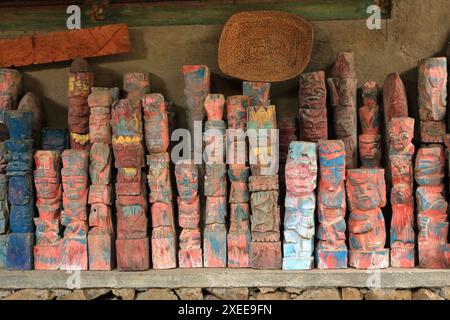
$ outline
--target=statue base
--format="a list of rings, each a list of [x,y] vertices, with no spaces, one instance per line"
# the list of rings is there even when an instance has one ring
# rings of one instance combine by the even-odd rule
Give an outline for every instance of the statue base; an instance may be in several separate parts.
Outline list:
[[[61,261],[60,270],[66,270],[83,271],[88,270],[88,257],[87,238],[62,238],[60,241],[60,253]]]
[[[227,266],[230,268],[249,268],[250,266],[249,262],[250,250],[251,236],[249,231],[245,233],[228,233],[227,238],[227,243],[228,259]]]
[[[391,267],[400,268],[413,268],[415,265],[415,249],[416,248],[413,247],[409,248],[391,248],[391,253],[390,251],[391,259]]]
[[[33,270],[33,255],[34,237],[34,233],[12,233],[8,235],[6,251],[7,268],[11,270]]]
[[[315,253],[316,265],[318,269],[343,269],[347,268],[348,260],[348,250],[323,250],[317,249]]]
[[[424,244],[419,242],[418,246],[419,256],[419,267],[423,268],[434,269],[442,269],[450,267],[450,245],[446,244]]]
[[[35,245],[34,248],[34,268],[37,270],[59,270],[61,261],[60,256],[60,245],[55,245],[51,246],[51,245],[46,246],[42,245]]]
[[[206,225],[204,229],[203,236],[203,246],[204,268],[225,268],[227,265],[227,233],[224,224],[215,224],[213,225]]]
[[[381,269],[389,267],[389,249],[380,249],[382,250],[373,251],[349,250],[349,266],[359,269]]]
[[[176,268],[177,264],[176,259],[176,252],[177,246],[175,236],[171,237],[151,239],[152,251],[152,261],[153,269],[169,269]]]
[[[282,269],[285,270],[306,270],[313,269],[314,265],[314,261],[313,257],[304,257],[302,258],[283,258]]]
[[[255,242],[251,242],[250,255],[250,264],[251,268],[258,269],[273,270],[277,270],[281,269],[282,258],[281,247],[281,242]]]
[[[195,249],[180,249],[178,253],[179,261],[179,267],[182,268],[202,268],[203,266],[203,259],[202,250],[201,248],[197,248]]]
[[[136,239],[117,239],[116,242],[117,270],[122,271],[138,271],[145,270],[149,269],[150,265],[149,252],[150,254],[149,241],[147,236],[146,238]]]
[[[113,245],[113,239],[111,235],[107,234],[88,234],[88,243],[89,265],[89,270],[93,270],[104,271],[112,270],[114,266],[113,257],[114,250]]]

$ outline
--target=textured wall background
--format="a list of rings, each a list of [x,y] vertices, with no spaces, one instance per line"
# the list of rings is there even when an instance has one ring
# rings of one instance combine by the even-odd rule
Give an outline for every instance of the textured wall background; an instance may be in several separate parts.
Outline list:
[[[450,6],[450,0],[393,0],[392,18],[382,22],[382,30],[367,30],[365,20],[313,22],[315,29],[315,41],[313,54],[308,70],[329,70],[334,61],[336,54],[341,51],[354,51],[356,55],[358,78],[360,84],[369,80],[375,80],[381,84],[389,73],[396,71],[401,73],[409,92],[410,108],[414,110],[416,103],[416,66],[421,59],[433,56],[444,55],[446,45],[450,35],[450,21],[448,17]],[[96,86],[122,86],[122,74],[131,71],[146,71],[151,73],[152,92],[160,92],[179,107],[181,120],[179,125],[183,125],[183,79],[181,69],[184,64],[207,64],[213,73],[211,91],[228,95],[241,93],[241,82],[225,78],[219,71],[217,61],[217,48],[222,26],[213,24],[212,26],[172,26],[132,28],[131,35],[133,48],[131,53],[125,55],[88,59],[96,76]],[[45,107],[48,125],[60,127],[66,126],[66,80],[70,62],[20,68],[25,74],[25,89],[41,96]],[[299,81],[295,80],[274,84],[272,92],[272,102],[278,106],[278,114],[296,115],[298,104],[297,93]],[[0,32],[0,36],[22,35],[21,34]]]

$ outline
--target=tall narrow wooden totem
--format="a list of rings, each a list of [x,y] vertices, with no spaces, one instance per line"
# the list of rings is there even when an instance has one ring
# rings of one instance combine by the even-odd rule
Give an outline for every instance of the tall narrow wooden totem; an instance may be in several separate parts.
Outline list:
[[[325,74],[322,70],[318,72],[306,73],[300,75],[299,94],[300,107],[299,111],[300,129],[300,140],[305,141],[317,142],[320,140],[324,140],[328,139],[328,126],[326,102],[327,92],[325,82]]]
[[[358,269],[377,269],[389,267],[389,249],[384,248],[386,240],[385,220],[381,208],[386,205],[386,190],[384,174],[384,169],[377,169],[370,168],[366,169],[355,169],[347,170],[347,179],[346,184],[350,210],[350,214],[348,222],[350,251],[349,249],[349,265]]]
[[[317,231],[317,238],[315,255],[316,259],[316,266],[320,269],[338,269],[347,268],[348,256],[348,252],[346,244],[346,223],[345,219],[346,215],[346,205],[345,182],[346,177],[345,164],[345,147],[343,142],[339,140],[325,140],[318,143],[318,150],[320,169],[318,192],[318,219],[319,223]]]
[[[208,67],[204,65],[185,65],[183,68],[184,82],[185,86],[184,90],[185,102],[187,109],[187,115],[188,125],[191,135],[191,145],[192,149],[191,152],[195,159],[199,159],[201,162],[202,152],[202,146],[201,139],[194,139],[195,133],[195,124],[197,121],[197,130],[201,131],[201,126],[198,126],[203,122],[204,116],[204,102],[206,97],[210,91],[210,72]],[[200,171],[200,178],[204,174]]]
[[[145,175],[141,170],[145,166],[142,121],[142,106],[141,99],[150,89],[149,77],[142,73],[129,73],[124,76],[124,88],[128,98],[115,101],[111,111],[112,144],[117,172],[115,188],[116,192],[117,224],[117,235],[116,246],[117,266],[118,270],[147,270],[150,266],[150,251],[148,235],[147,200]]]
[[[247,166],[248,156],[245,133],[247,122],[247,115],[249,104],[249,97],[242,95],[232,96],[227,98],[227,122],[228,126],[227,135],[227,157],[229,165],[228,174],[231,183],[229,196],[230,210],[230,225],[227,237],[228,267],[246,268],[250,266],[250,247],[251,243],[250,220],[250,206],[249,204],[250,196],[248,188],[248,180],[250,173],[250,167]]]
[[[422,143],[443,143],[446,130],[445,120],[447,108],[447,60],[444,56],[437,58],[431,58],[421,61],[419,68],[418,82],[419,102],[420,130]]]
[[[286,189],[284,227],[283,256],[283,269],[288,270],[297,270],[312,269],[314,265],[313,250],[314,252],[314,237],[315,233],[314,218],[316,203],[315,189],[317,184],[317,147],[316,143],[295,141],[290,144],[288,157],[286,165]]]
[[[71,150],[65,150],[62,154],[62,159],[63,167],[61,171],[63,188],[63,207],[61,223],[65,226],[63,239],[61,239],[61,246],[60,250],[61,262],[61,270],[88,270],[88,247],[87,243],[88,231],[88,214],[87,210],[88,190],[88,181],[89,151],[85,150]]]
[[[389,158],[392,186],[390,200],[392,208],[392,216],[390,232],[391,262],[392,267],[410,268],[415,266],[415,252],[414,209],[413,180],[413,158],[415,149],[412,140],[414,136],[414,119],[405,117],[391,119],[388,130],[389,134]]]
[[[6,167],[7,163],[6,158],[6,148],[4,142],[0,142],[0,269],[4,269],[7,268],[7,258],[6,254],[7,240],[7,235],[9,224],[9,209],[7,197],[8,187],[8,177],[6,174]]]
[[[277,130],[275,106],[270,104],[269,97],[270,84],[260,83],[244,82],[243,93],[251,98],[248,114],[248,123],[247,132],[249,136],[249,157],[252,174],[249,178],[249,189],[251,193],[250,201],[252,214],[251,218],[252,234],[250,266],[257,269],[281,269],[282,260],[280,234],[280,208],[278,204],[279,193],[278,174],[278,134]]]
[[[376,168],[380,167],[381,157],[381,146],[380,123],[378,100],[378,85],[374,82],[366,82],[362,88],[363,106],[358,110],[361,129],[361,133],[359,136],[359,153],[363,169],[364,168]]]
[[[203,259],[201,241],[201,234],[199,225],[201,212],[200,209],[200,200],[198,192],[198,171],[197,166],[193,161],[187,162],[180,161],[176,163],[175,172],[177,187],[179,196],[177,200],[178,206],[178,213],[179,225],[182,229],[179,239],[179,247],[178,256],[180,268],[199,268],[203,267]]]
[[[205,146],[205,168],[206,174],[204,184],[204,195],[206,196],[205,219],[205,225],[203,233],[203,262],[205,267],[227,267],[227,229],[226,225],[227,207],[227,175],[225,157],[226,122],[222,120],[225,100],[224,96],[220,94],[208,94],[205,99],[204,106],[207,116],[207,120],[205,123],[204,142]]]
[[[339,54],[332,70],[332,78],[327,79],[330,93],[331,104],[333,108],[334,129],[336,137],[344,142],[346,150],[346,167],[349,169],[358,167],[357,128],[357,118],[356,101],[357,83],[354,56],[353,52],[345,52]]]
[[[33,115],[31,112],[9,111],[6,115],[6,123],[9,130],[9,139],[5,143],[7,151],[6,159],[8,163],[6,167],[6,171],[8,176],[8,200],[10,204],[9,219],[10,234],[8,235],[7,250],[7,267],[11,269],[28,270],[33,268],[34,225],[33,223],[34,213],[34,196],[32,166],[33,162],[33,146],[34,142],[32,138]]]
[[[420,148],[417,153],[414,171],[416,181],[419,186],[416,190],[417,212],[419,266],[425,268],[446,268],[450,267],[450,246],[447,242],[449,224],[447,214],[448,203],[445,198],[443,181],[444,177],[445,157],[443,148],[439,145]]]
[[[17,70],[13,69],[0,69],[0,141],[5,141],[8,137],[8,129],[6,125],[6,120],[5,116],[8,111],[12,110],[16,110],[18,106],[19,99],[22,94],[23,87],[22,86],[22,80],[23,76],[21,72]]]
[[[110,123],[111,107],[113,100],[110,88],[92,88],[92,92],[88,98],[88,103],[90,108],[89,129],[90,142],[92,143],[89,156],[90,160],[89,167],[89,172],[91,183],[89,190],[88,202],[90,206],[88,242],[89,262],[89,270],[110,270],[115,266],[114,251],[114,230],[112,220],[112,212],[111,208],[112,200],[112,172],[111,127]]]
[[[61,216],[61,199],[62,195],[61,176],[61,153],[58,151],[37,150],[34,156],[36,168],[34,172],[34,181],[36,189],[37,200],[36,204],[39,214],[39,218],[34,218],[34,222],[36,226],[36,244],[34,247],[34,269],[55,270],[59,269],[61,261],[60,257]]]
[[[90,72],[88,63],[83,58],[75,58],[71,65],[70,72],[68,76],[68,101],[69,105],[68,110],[68,126],[70,134],[70,147],[73,149],[89,150],[90,145],[89,134],[89,116],[90,112],[87,100],[94,82],[94,74]]]
[[[147,149],[150,153],[147,157],[147,163],[149,170],[147,178],[150,189],[150,195],[152,227],[151,243],[152,263],[154,269],[168,269],[177,267],[177,238],[173,206],[172,187],[170,171],[170,156],[168,152],[169,142],[169,124],[164,97],[158,93],[145,95],[143,99],[145,142]]]

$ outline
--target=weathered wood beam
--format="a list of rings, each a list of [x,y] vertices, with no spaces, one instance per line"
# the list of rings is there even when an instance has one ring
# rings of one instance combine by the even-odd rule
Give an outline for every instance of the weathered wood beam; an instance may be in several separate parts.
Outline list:
[[[131,46],[129,36],[128,26],[125,24],[115,24],[86,29],[39,34],[12,39],[0,39],[0,67],[15,67],[70,60],[78,56],[84,57],[83,58],[109,55],[129,52]]]

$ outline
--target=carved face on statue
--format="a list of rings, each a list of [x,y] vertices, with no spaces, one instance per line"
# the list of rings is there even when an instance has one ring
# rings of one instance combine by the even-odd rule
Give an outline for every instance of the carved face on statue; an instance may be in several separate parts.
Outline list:
[[[422,62],[419,67],[419,111],[422,120],[440,120],[444,119],[446,112],[446,107],[447,87],[446,89],[447,77],[446,58],[431,58],[423,61]]]
[[[294,141],[290,143],[288,157],[285,170],[286,186],[286,192],[297,195],[306,195],[314,191],[316,187],[317,177],[317,147],[315,143]]]
[[[223,112],[225,100],[224,96],[221,94],[208,94],[205,99],[204,106],[205,110],[207,114],[208,121],[217,120],[222,120],[223,118]]]
[[[418,184],[422,186],[427,185],[438,185],[442,183],[444,176],[445,157],[444,152],[442,147],[437,146],[435,147],[430,147],[420,148],[417,153],[416,158],[414,170],[415,174],[415,178]]]
[[[109,145],[105,144],[96,143],[92,145],[90,152],[90,160],[89,171],[92,182],[96,183],[107,184],[110,182],[110,172],[111,158]]]
[[[303,109],[319,109],[326,108],[326,98],[327,94],[325,82],[325,73],[322,71],[319,72],[305,73],[300,76],[299,92],[300,108]]]
[[[81,198],[86,193],[87,189],[88,178],[86,174],[80,170],[75,170],[63,168],[62,171],[62,182],[63,186],[64,194],[67,199],[73,200],[77,200]]]
[[[334,115],[335,127],[335,132],[338,137],[347,137],[353,135],[355,130],[356,124],[356,116],[352,107],[339,107],[335,109]]]
[[[142,139],[138,136],[128,137],[130,136],[114,136],[112,140],[112,144],[115,157],[115,164],[116,168],[123,167],[121,168],[143,167],[144,163],[144,152],[142,143]]]
[[[320,185],[326,190],[331,192],[337,190],[341,186],[345,179],[345,147],[343,142],[339,140],[328,140],[319,142],[319,150],[320,172]]]
[[[346,171],[348,175],[347,184],[347,192],[351,210],[362,210],[364,211],[384,207],[386,204],[386,189],[384,177],[384,169],[354,169]]]
[[[380,135],[364,134],[359,135],[359,149],[362,163],[364,167],[378,167],[380,163],[381,157],[381,147],[380,143],[381,137]]]
[[[91,108],[91,113],[89,119],[89,129],[90,141],[93,143],[100,143],[109,144],[111,140],[110,114],[110,110],[107,108]]]
[[[36,195],[38,199],[53,199],[61,196],[61,183],[57,177],[53,177],[39,176],[35,174],[34,180],[36,188]]]
[[[394,118],[390,121],[389,126],[389,138],[391,147],[395,152],[400,153],[404,151],[408,148],[412,147],[411,143],[414,135],[414,118],[408,118],[404,117],[402,118]]]
[[[379,115],[379,107],[375,105],[371,105],[373,106],[364,106],[359,109],[359,115],[362,133],[367,134],[379,134],[380,130]]]
[[[324,108],[320,109],[300,109],[300,126],[302,133],[302,139],[309,141],[316,142],[322,140],[327,139],[328,135],[327,116],[327,110]]]

